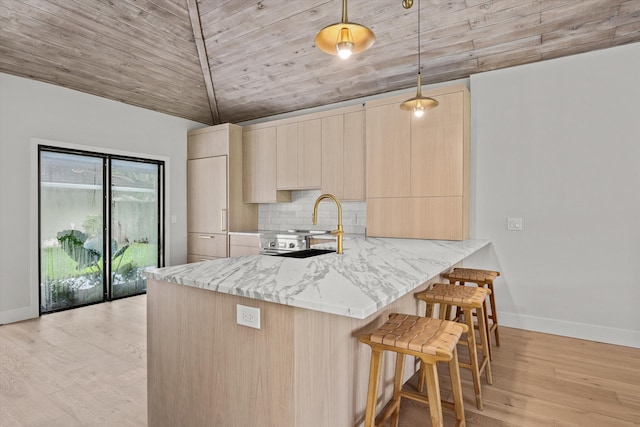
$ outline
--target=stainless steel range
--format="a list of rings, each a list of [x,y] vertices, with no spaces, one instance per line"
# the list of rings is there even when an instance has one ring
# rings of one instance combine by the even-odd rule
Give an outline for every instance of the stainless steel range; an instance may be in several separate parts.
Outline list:
[[[289,230],[285,231],[262,232],[260,235],[261,253],[269,255],[277,255],[306,250],[310,248],[310,237],[329,233],[328,231],[318,230]]]

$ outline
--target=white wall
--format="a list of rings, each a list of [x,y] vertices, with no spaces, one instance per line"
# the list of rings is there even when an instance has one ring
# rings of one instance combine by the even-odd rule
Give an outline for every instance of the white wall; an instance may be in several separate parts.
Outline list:
[[[38,316],[37,249],[37,230],[33,229],[33,219],[38,213],[32,189],[37,178],[33,139],[44,139],[106,152],[128,153],[142,157],[164,158],[168,160],[166,183],[170,204],[167,208],[167,219],[176,214],[176,224],[167,224],[170,258],[166,260],[167,265],[186,262],[186,132],[204,125],[60,87],[0,73],[0,324]]]
[[[472,121],[472,200],[473,236],[491,238],[493,244],[466,265],[496,268],[503,272],[496,294],[502,324],[527,329],[631,346],[640,347],[640,131],[640,43],[476,75],[471,77]],[[506,217],[523,217],[523,232],[506,231]]]

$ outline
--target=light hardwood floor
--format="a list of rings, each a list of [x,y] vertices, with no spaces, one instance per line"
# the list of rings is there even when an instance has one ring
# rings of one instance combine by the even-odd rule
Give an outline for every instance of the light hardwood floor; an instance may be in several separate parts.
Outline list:
[[[143,426],[147,424],[146,407],[146,296],[140,296],[44,316],[38,319],[0,326],[0,426]],[[484,411],[476,410],[471,379],[466,369],[462,373],[468,427],[539,426],[566,426],[597,427],[640,426],[640,350],[501,327],[501,348],[494,347],[493,374],[494,385],[483,383]],[[407,401],[401,410],[400,425],[404,427],[429,426],[428,411],[422,404]],[[450,398],[447,370],[441,370],[441,385],[444,398]],[[445,425],[454,425],[453,417],[445,413]]]
[[[44,426],[48,427],[101,426],[143,426],[147,425],[146,382],[146,296],[138,296],[120,300],[47,315],[37,319],[0,326],[0,426]]]
[[[607,427],[640,426],[640,349],[619,346],[501,327],[500,331],[501,347],[492,346],[494,353],[492,363],[493,385],[487,385],[485,377],[481,376],[484,407],[483,412],[476,408],[470,371],[466,369],[461,370],[465,412],[468,427],[544,426]],[[426,425],[427,407],[406,399],[402,403],[400,427],[412,427]],[[445,365],[439,367],[441,389],[444,399],[452,401],[449,375]],[[455,419],[451,411],[445,411],[445,425],[455,425]],[[459,347],[460,359],[469,358],[466,349]],[[414,376],[405,387],[415,387],[417,381]]]

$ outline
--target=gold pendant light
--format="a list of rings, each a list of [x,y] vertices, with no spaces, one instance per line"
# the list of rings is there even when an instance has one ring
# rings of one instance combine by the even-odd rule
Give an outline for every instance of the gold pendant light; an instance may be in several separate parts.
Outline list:
[[[348,22],[347,11],[347,0],[343,0],[342,11],[342,21],[328,26],[324,28],[316,35],[315,40],[316,46],[326,53],[339,56],[344,59],[348,58],[353,54],[357,54],[370,48],[375,41],[375,35],[369,28],[352,22]]]
[[[417,92],[416,96],[405,101],[400,105],[400,109],[413,112],[416,117],[421,117],[424,113],[425,110],[438,106],[438,101],[432,98],[424,97],[421,90],[420,57],[420,0],[418,0],[418,64],[417,87]],[[408,8],[412,7],[413,1],[411,0],[403,0],[403,7]]]

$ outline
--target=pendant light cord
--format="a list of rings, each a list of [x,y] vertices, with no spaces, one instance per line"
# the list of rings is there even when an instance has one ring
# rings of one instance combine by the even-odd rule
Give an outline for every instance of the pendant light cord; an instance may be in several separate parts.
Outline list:
[[[418,74],[420,74],[421,70],[420,71],[421,65],[421,54],[420,27],[420,12],[421,14],[420,0],[418,0]]]

